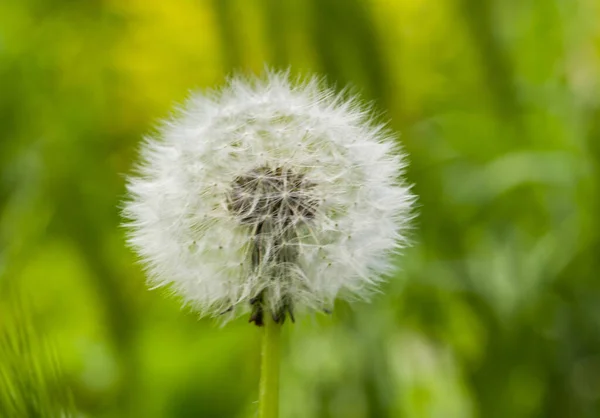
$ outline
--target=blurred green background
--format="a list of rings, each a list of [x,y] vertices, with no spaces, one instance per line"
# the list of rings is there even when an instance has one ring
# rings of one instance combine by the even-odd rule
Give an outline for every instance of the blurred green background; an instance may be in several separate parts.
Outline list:
[[[319,72],[339,88],[349,84],[389,117],[411,159],[408,177],[420,199],[413,235],[415,245],[398,260],[399,272],[371,303],[337,304],[334,314],[302,318],[294,325],[286,324],[282,385],[282,418],[509,417],[600,418],[600,3],[596,0],[231,0],[61,0],[1,0],[0,5],[0,416],[9,418],[57,416],[49,411],[75,411],[76,417],[255,417],[259,367],[259,332],[243,318],[221,327],[184,309],[163,291],[148,291],[134,255],[125,247],[118,206],[124,195],[124,176],[130,171],[142,136],[192,89],[219,85],[232,70],[260,72],[265,64],[303,74]]]

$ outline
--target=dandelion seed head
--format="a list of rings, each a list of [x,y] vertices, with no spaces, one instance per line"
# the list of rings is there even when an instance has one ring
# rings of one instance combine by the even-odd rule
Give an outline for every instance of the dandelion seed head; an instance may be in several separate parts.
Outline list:
[[[155,287],[168,286],[201,314],[217,316],[226,312],[233,316],[251,309],[251,320],[259,324],[263,311],[282,321],[296,309],[327,309],[337,297],[365,297],[392,269],[391,254],[404,247],[414,198],[402,177],[405,161],[394,136],[383,126],[373,121],[370,111],[355,98],[336,93],[316,78],[293,82],[286,73],[269,72],[266,76],[251,78],[233,77],[222,90],[193,95],[173,118],[163,123],[156,134],[144,141],[138,173],[128,181],[129,196],[124,208],[130,242],[147,268],[150,283]]]

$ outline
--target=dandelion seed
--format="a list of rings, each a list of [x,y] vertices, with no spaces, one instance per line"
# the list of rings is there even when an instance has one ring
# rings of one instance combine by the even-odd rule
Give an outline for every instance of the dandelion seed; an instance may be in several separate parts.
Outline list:
[[[142,160],[138,174],[128,181],[129,198],[124,210],[129,230],[129,241],[147,267],[153,287],[168,286],[201,314],[216,316],[226,313],[234,315],[250,311],[250,321],[260,325],[267,313],[280,324],[297,310],[315,309],[328,312],[335,298],[365,297],[391,270],[390,254],[402,248],[414,198],[401,178],[405,163],[392,134],[371,119],[370,112],[355,99],[335,93],[315,78],[294,84],[285,73],[270,72],[265,77],[246,79],[234,76],[223,90],[192,96],[174,118],[163,123],[155,137],[147,138],[142,148]]]

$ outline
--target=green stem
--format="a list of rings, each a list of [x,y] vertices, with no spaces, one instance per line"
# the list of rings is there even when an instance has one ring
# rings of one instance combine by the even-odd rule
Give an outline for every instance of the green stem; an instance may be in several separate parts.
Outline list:
[[[280,353],[280,340],[281,324],[276,323],[273,319],[271,313],[265,312],[264,319],[262,346],[262,357],[260,385],[259,392],[259,418],[277,418],[279,415],[279,375]]]

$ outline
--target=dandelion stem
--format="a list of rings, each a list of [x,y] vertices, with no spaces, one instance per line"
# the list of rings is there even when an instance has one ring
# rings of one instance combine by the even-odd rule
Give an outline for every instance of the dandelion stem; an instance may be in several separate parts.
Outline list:
[[[262,357],[260,385],[259,392],[259,418],[277,418],[279,415],[279,374],[280,352],[280,341],[281,325],[275,321],[270,313],[264,314],[264,325],[262,328],[263,337],[262,342]]]

